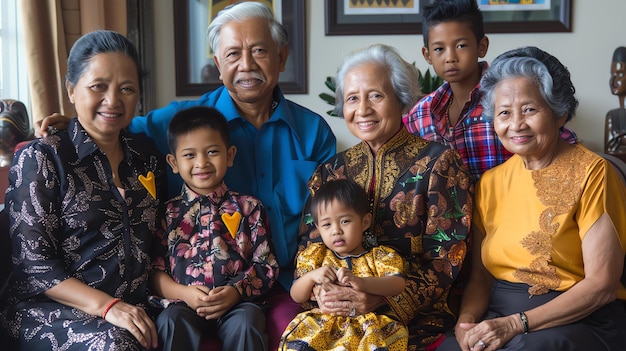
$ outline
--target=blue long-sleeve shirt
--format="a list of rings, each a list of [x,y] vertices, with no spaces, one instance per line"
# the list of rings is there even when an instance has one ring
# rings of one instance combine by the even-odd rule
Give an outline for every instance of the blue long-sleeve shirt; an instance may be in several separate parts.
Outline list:
[[[204,94],[198,100],[175,101],[164,107],[151,111],[145,116],[135,117],[128,128],[132,132],[143,132],[155,140],[159,150],[165,154],[170,152],[167,145],[167,129],[169,122],[177,111],[197,106],[209,106],[217,108],[228,120],[230,131],[231,144],[237,147],[237,153],[233,166],[227,171],[225,182],[229,188],[242,193],[253,195],[260,199],[267,211],[272,231],[273,242],[280,269],[279,281],[288,291],[293,280],[293,266],[297,245],[298,228],[302,209],[308,195],[307,182],[317,165],[327,160],[336,153],[336,138],[326,121],[319,115],[293,102],[286,100],[278,87],[274,91],[274,100],[278,102],[270,118],[258,129],[241,116],[226,88],[222,86],[214,91]],[[178,194],[182,185],[182,179],[168,170],[168,186],[171,197]]]

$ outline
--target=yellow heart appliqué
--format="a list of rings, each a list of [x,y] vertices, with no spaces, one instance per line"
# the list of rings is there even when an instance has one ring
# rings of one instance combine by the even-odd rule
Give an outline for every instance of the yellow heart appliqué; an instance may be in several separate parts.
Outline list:
[[[232,214],[232,215],[227,213],[223,213],[221,217],[229,232],[233,238],[234,239],[235,238],[239,228],[239,226],[241,219],[241,215],[238,211]]]
[[[152,171],[149,171],[145,177],[142,175],[138,175],[138,179],[142,185],[146,188],[150,195],[155,199],[156,199],[156,189],[154,175]]]

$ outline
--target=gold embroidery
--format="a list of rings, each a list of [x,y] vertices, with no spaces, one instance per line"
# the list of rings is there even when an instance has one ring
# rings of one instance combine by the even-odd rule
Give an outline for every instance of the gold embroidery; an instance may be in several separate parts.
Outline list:
[[[539,295],[544,294],[559,287],[561,282],[555,267],[551,265],[552,259],[552,237],[559,228],[557,217],[567,212],[580,198],[582,190],[581,183],[584,179],[586,171],[586,165],[590,164],[596,156],[587,152],[582,152],[576,147],[569,150],[551,165],[543,169],[531,172],[538,198],[546,207],[542,212],[539,219],[539,230],[530,233],[520,241],[521,246],[528,250],[531,255],[535,256],[528,267],[518,268],[513,274],[516,278],[530,286],[528,292],[532,295]]]

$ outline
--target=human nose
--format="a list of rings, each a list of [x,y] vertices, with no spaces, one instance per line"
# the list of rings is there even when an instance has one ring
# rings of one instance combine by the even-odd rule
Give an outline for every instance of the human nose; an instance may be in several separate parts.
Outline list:
[[[119,93],[116,89],[108,89],[104,96],[104,103],[108,105],[109,106],[115,106],[120,102]]]
[[[448,63],[452,63],[457,62],[457,58],[456,51],[452,49],[448,49],[450,50],[446,50],[446,56],[445,56],[447,64]]]
[[[250,51],[246,50],[242,53],[242,55],[240,63],[240,70],[245,71],[250,71],[254,69],[256,65],[256,62],[253,55]]]
[[[209,158],[202,154],[198,156],[197,156],[195,160],[194,166],[199,168],[204,167],[207,163],[208,159]]]
[[[510,126],[509,124],[510,129],[511,129],[515,131],[523,130],[525,126],[525,118],[522,113],[517,112],[519,113],[513,113],[513,115],[511,119],[510,120]]]
[[[358,115],[365,115],[368,113],[370,106],[369,100],[367,98],[363,98],[359,100],[357,107],[357,111]]]
[[[341,226],[337,225],[333,225],[332,230],[333,235],[339,235],[343,233]]]

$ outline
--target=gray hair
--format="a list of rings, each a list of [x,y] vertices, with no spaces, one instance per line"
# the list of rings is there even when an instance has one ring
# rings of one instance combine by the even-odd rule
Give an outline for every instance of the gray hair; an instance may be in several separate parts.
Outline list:
[[[219,46],[219,35],[223,26],[231,22],[241,22],[251,18],[263,18],[267,20],[272,37],[274,41],[280,49],[288,45],[288,35],[283,25],[276,20],[271,9],[259,2],[244,2],[226,7],[224,10],[220,11],[207,28],[207,39],[213,53],[217,53]]]
[[[375,44],[352,53],[346,57],[338,70],[335,80],[336,82],[336,96],[334,112],[339,116],[343,116],[344,95],[343,92],[345,76],[352,69],[357,66],[365,64],[376,64],[385,67],[389,73],[389,77],[397,99],[401,105],[402,113],[406,113],[419,99],[421,96],[418,71],[414,65],[407,62],[401,57],[395,48],[382,44]]]
[[[526,47],[509,51],[497,57],[483,76],[480,83],[480,90],[482,95],[483,117],[490,119],[494,118],[495,99],[494,94],[495,89],[501,80],[512,78],[528,78],[536,84],[542,96],[551,109],[556,119],[566,115],[566,122],[572,119],[579,104],[575,96],[575,89],[571,81],[569,72],[565,66],[553,56],[535,47]]]

